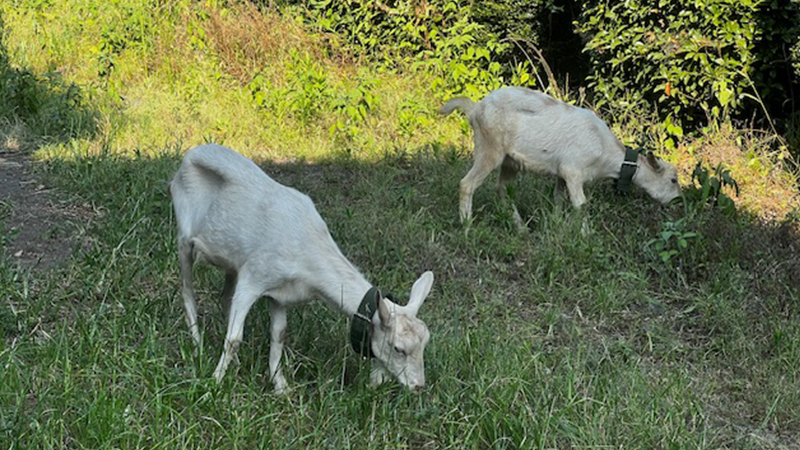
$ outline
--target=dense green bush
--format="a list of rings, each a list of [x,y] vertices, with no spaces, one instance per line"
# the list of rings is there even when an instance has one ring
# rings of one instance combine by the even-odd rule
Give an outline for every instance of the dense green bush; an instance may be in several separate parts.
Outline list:
[[[753,93],[749,75],[756,61],[753,48],[758,32],[754,18],[758,3],[751,1],[710,0],[659,1],[657,6],[637,0],[613,3],[601,2],[585,11],[579,30],[589,37],[587,45],[591,57],[592,71],[589,84],[597,96],[597,106],[608,104],[613,106],[654,105],[671,133],[679,137],[683,134],[683,127],[695,125],[708,115],[715,117],[743,109],[743,104]]]
[[[669,135],[679,138],[687,131],[701,128],[709,119],[782,117],[794,111],[800,98],[800,69],[796,44],[800,30],[800,0],[679,0],[651,2],[628,0],[622,2],[530,0],[498,0],[479,2],[461,0],[395,1],[361,0],[285,0],[277,4],[296,8],[318,29],[336,36],[356,55],[378,62],[386,69],[424,68],[437,76],[431,88],[441,96],[462,95],[477,97],[504,84],[533,84],[530,45],[539,47],[555,68],[555,78],[562,82],[569,79],[573,86],[588,83],[596,105],[657,113]],[[580,45],[571,28],[563,24],[576,17],[577,31],[586,41],[584,56],[578,55]],[[582,81],[587,66],[590,77]]]
[[[712,119],[759,116],[764,117],[764,110],[781,111],[793,108],[796,102],[791,93],[799,78],[792,76],[788,55],[790,45],[796,38],[800,21],[800,2],[793,0],[774,1],[754,0],[682,0],[651,2],[628,0],[623,2],[598,2],[584,10],[578,29],[585,36],[592,66],[589,84],[595,94],[597,106],[650,109],[655,108],[670,134],[681,138],[685,129],[696,129]]]
[[[323,31],[344,39],[346,47],[356,55],[375,61],[386,70],[410,69],[430,71],[436,76],[430,87],[443,98],[458,94],[479,97],[505,83],[532,84],[529,61],[510,62],[503,58],[513,46],[512,42],[500,38],[508,35],[509,29],[498,35],[494,30],[505,30],[502,24],[485,25],[471,17],[470,2],[459,0],[432,0],[424,2],[409,0],[386,1],[366,0],[339,1],[333,0],[302,0],[282,2],[288,5],[301,8],[309,22]],[[485,20],[499,15],[502,8],[492,9],[492,5],[498,5],[504,2],[490,2],[478,9]],[[525,21],[518,21],[520,34],[529,29]],[[528,0],[525,4],[533,5],[545,2],[535,0]],[[503,23],[513,23],[512,17],[506,15]]]
[[[453,27],[460,23],[470,22],[468,14],[463,13],[468,10],[467,2],[456,0],[433,0],[426,2],[407,0],[390,1],[364,0],[339,1],[334,0],[300,0],[286,3],[302,5],[307,17],[323,31],[332,33],[345,39],[349,47],[358,52],[359,56],[367,56],[388,66],[396,66],[398,62],[411,62],[436,53],[441,41],[446,39],[456,31],[466,32],[466,38],[474,41],[476,35],[485,34],[480,27],[467,29]],[[474,43],[482,45],[493,38],[488,37],[483,41]]]

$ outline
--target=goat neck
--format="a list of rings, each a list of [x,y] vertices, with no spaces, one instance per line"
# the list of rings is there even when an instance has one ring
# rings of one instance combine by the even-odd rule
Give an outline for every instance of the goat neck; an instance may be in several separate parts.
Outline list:
[[[357,311],[363,297],[372,286],[356,268],[340,254],[326,263],[325,270],[320,270],[314,274],[318,284],[316,289],[330,306],[335,307],[348,317],[352,317]]]

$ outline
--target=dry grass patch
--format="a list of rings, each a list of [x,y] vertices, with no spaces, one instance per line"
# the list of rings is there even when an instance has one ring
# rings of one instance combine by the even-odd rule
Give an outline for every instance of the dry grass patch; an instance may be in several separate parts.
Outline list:
[[[722,164],[729,170],[741,189],[738,197],[733,191],[726,192],[739,206],[765,220],[782,220],[793,212],[800,210],[800,193],[797,177],[790,169],[791,156],[779,137],[771,133],[755,130],[738,130],[728,126],[722,126],[717,132],[686,143],[678,148],[675,162],[684,181],[690,183],[693,171],[698,161],[713,169]]]
[[[232,5],[230,9],[207,8],[204,12],[208,15],[205,38],[220,60],[226,72],[243,84],[250,82],[254,74],[267,67],[274,66],[276,61],[288,61],[291,49],[302,49],[310,54],[317,61],[327,59],[319,40],[311,38],[299,23],[287,20],[277,13],[262,11],[248,1]]]

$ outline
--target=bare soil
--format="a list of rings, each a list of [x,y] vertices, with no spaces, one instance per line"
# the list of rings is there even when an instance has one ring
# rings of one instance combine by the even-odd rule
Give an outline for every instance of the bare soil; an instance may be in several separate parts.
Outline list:
[[[4,258],[26,268],[45,270],[55,267],[69,260],[84,241],[83,226],[92,216],[88,208],[69,203],[62,194],[42,183],[33,170],[36,163],[32,161],[26,152],[0,145],[0,244]]]

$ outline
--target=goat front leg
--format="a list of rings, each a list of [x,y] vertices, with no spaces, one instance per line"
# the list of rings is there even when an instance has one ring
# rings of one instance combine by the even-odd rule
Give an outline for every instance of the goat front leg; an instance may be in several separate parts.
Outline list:
[[[287,314],[286,307],[281,305],[273,299],[269,300],[270,321],[270,334],[271,340],[270,344],[269,365],[270,377],[274,385],[275,393],[280,395],[285,393],[287,388],[287,383],[282,373],[280,365],[283,349],[287,324]]]
[[[370,383],[371,387],[375,387],[387,381],[391,378],[389,372],[385,368],[382,362],[376,359],[372,359],[372,365],[370,375]]]
[[[228,325],[223,352],[216,369],[215,368],[214,376],[217,382],[221,382],[230,363],[233,360],[237,353],[243,337],[243,329],[246,317],[249,311],[258,298],[259,292],[252,287],[246,280],[239,279],[232,298],[228,320]]]
[[[570,199],[572,204],[576,209],[580,209],[582,205],[586,202],[586,198],[584,194],[583,185],[583,179],[579,177],[575,176],[567,176],[563,179],[565,179],[566,186],[569,193]]]

